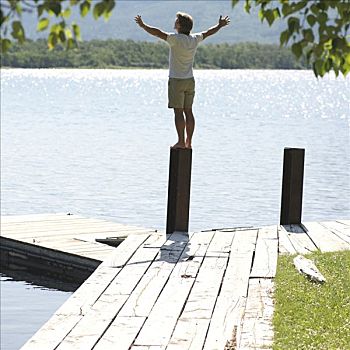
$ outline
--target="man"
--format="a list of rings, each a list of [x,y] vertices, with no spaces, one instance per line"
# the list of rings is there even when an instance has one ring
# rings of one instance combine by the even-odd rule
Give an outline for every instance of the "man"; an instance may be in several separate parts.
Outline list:
[[[195,93],[195,81],[193,75],[193,61],[198,44],[207,37],[216,33],[223,27],[229,24],[230,20],[228,16],[224,17],[220,16],[218,23],[204,32],[195,34],[190,34],[193,26],[193,19],[189,14],[177,12],[174,28],[178,34],[170,34],[144,23],[140,15],[135,16],[136,23],[148,33],[164,40],[170,45],[169,66],[168,99],[168,107],[174,109],[175,119],[175,124],[178,136],[178,141],[172,148],[192,148],[192,140],[195,124],[195,120],[193,115],[192,106]],[[185,130],[186,132],[186,140],[185,137]]]

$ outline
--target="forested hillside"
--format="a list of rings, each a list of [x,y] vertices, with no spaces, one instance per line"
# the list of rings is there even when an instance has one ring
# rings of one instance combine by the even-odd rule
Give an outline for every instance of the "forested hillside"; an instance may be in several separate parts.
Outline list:
[[[72,68],[128,68],[132,67],[147,68],[168,68],[168,55],[169,49],[166,43],[160,42],[137,42],[130,40],[107,40],[103,41],[97,40],[82,42],[78,49],[66,50],[58,47],[50,52],[47,48],[47,43],[43,40],[29,41],[22,45],[15,44],[8,53],[2,55],[1,67],[44,68],[57,68],[61,67]],[[288,48],[281,48],[277,45],[250,43],[224,44],[203,44],[198,47],[195,62],[195,68],[228,69],[302,69],[307,67],[304,63],[296,61]]]

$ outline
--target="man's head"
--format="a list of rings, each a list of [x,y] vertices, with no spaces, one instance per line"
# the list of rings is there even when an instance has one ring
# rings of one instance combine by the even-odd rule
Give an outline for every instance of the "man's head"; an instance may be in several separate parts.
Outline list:
[[[188,35],[189,35],[192,29],[193,25],[193,20],[191,16],[189,14],[181,12],[178,12],[176,15],[175,27],[174,28],[178,31],[176,32]]]

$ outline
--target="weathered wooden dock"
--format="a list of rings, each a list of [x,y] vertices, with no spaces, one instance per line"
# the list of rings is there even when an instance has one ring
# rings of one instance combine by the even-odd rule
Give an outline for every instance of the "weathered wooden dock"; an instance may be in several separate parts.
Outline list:
[[[37,216],[27,217],[2,217],[1,249],[7,251],[17,244],[16,254],[31,254],[34,246],[46,254],[66,254],[69,258],[76,257],[81,267],[86,260],[88,265],[93,261],[99,265],[81,287],[59,308],[48,322],[23,346],[23,350],[80,349],[156,350],[191,349],[219,350],[228,349],[264,349],[272,347],[273,337],[272,319],[273,311],[273,292],[278,254],[289,253],[307,253],[318,250],[323,251],[350,250],[350,220],[282,226],[278,225],[258,228],[214,230],[190,233],[176,232],[170,235],[141,228],[127,228],[123,225],[102,223],[107,227],[98,226],[95,220],[80,218],[77,223],[73,217],[55,216],[41,217]],[[97,238],[122,237],[127,236],[116,249],[93,241]]]

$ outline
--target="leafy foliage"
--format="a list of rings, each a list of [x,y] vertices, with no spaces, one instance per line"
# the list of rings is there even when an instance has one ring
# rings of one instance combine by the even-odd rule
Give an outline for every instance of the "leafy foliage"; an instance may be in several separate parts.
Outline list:
[[[294,55],[299,58],[303,55],[312,66],[316,76],[323,76],[332,69],[338,77],[339,71],[345,76],[350,72],[350,44],[347,39],[347,34],[350,24],[350,8],[348,0],[316,0],[312,1],[304,0],[295,1],[285,0],[245,0],[245,10],[249,13],[253,5],[259,8],[259,16],[262,22],[265,21],[271,26],[275,21],[281,18],[287,22],[287,28],[280,35],[280,42],[281,46],[292,42],[291,49]],[[232,0],[233,7],[239,3],[239,0]]]
[[[14,44],[7,53],[2,56],[2,66],[9,67],[40,68],[61,67],[82,68],[80,67],[99,68],[136,67],[143,68],[168,68],[168,45],[162,42],[157,43],[114,40],[101,41],[95,40],[81,43],[79,49],[65,50],[58,46],[51,51],[47,51],[45,39],[36,41],[28,41],[23,44]],[[241,43],[232,45],[226,44],[216,44],[200,45],[196,54],[195,63],[196,68],[227,69],[299,69],[307,67],[304,61],[297,62],[288,48],[281,48],[277,45],[266,45],[254,43]]]
[[[0,5],[0,26],[1,34],[0,43],[2,52],[6,52],[11,46],[13,40],[22,43],[26,40],[25,31],[22,25],[21,16],[23,12],[36,12],[38,17],[37,30],[42,31],[49,29],[48,39],[47,42],[49,49],[53,49],[58,44],[64,45],[67,48],[76,48],[80,38],[80,28],[75,22],[67,24],[67,20],[71,15],[73,7],[79,7],[80,16],[85,17],[91,10],[95,19],[102,17],[107,21],[111,15],[112,11],[115,6],[115,0],[19,0],[1,0]],[[9,32],[11,27],[12,31]]]

